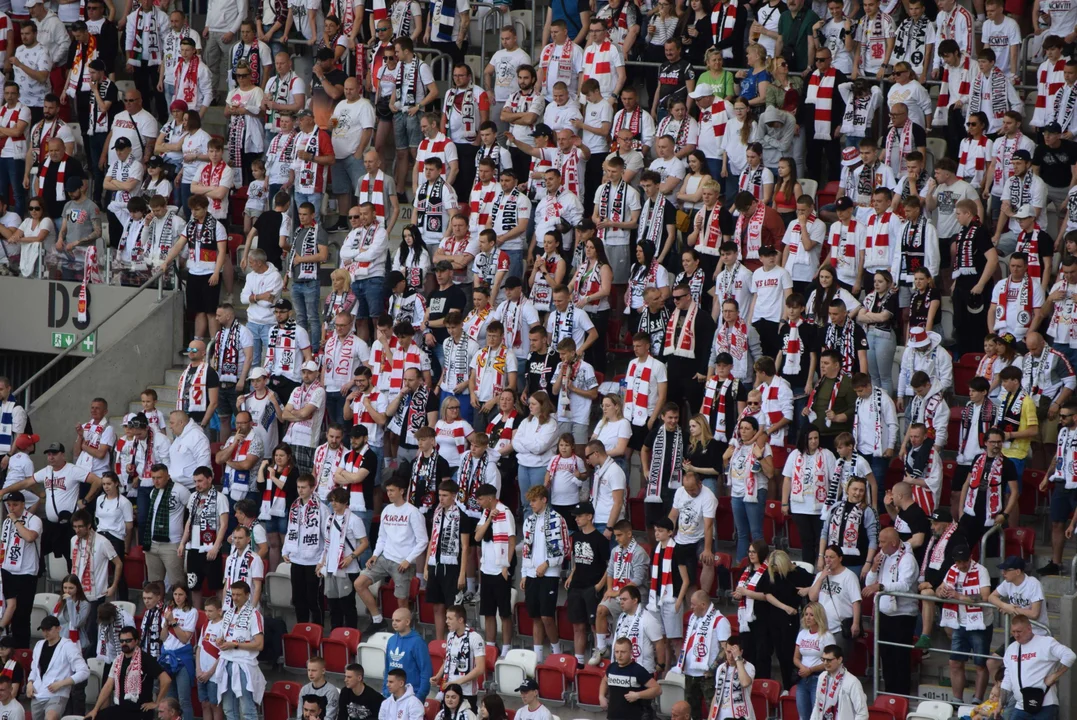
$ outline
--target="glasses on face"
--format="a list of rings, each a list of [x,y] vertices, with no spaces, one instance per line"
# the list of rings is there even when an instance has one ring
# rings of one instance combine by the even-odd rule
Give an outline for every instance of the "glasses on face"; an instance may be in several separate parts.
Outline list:
[[[391,29],[387,27],[378,27],[377,29],[376,27],[376,32],[387,32]]]
[[[596,454],[595,451],[590,451],[585,453],[585,459],[589,460],[592,456]]]
[[[745,404],[750,407],[759,407],[762,403],[758,401],[749,401]]]
[[[121,645],[128,645],[135,644],[137,641],[133,638],[121,638],[119,641]]]
[[[348,218],[353,220],[357,220],[361,219],[361,216],[357,214],[349,214]]]
[[[815,60],[816,64],[821,63],[828,62],[832,59],[828,56],[824,57],[817,57]]]
[[[30,206],[28,209],[32,212],[37,212],[42,211],[43,208],[40,206]]]
[[[681,294],[679,295],[674,295],[672,296],[674,300],[675,301],[679,301],[689,296],[687,295],[689,294]]]
[[[1062,419],[1068,419],[1074,417],[1075,413],[1060,413],[1059,417]]]
[[[248,72],[239,72],[235,74],[237,78],[249,77],[252,75]]]

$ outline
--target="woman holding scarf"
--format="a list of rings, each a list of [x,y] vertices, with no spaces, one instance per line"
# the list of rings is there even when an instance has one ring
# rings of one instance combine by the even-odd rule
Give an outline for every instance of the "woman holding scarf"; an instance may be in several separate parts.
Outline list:
[[[281,442],[273,451],[272,461],[264,460],[260,466],[257,475],[257,482],[263,495],[258,520],[265,523],[270,549],[268,571],[272,572],[280,563],[283,537],[287,529],[287,509],[298,496],[297,483],[298,471],[296,470],[291,446]]]
[[[741,441],[739,445],[731,444],[724,454],[723,461],[726,465],[731,488],[733,513],[737,532],[736,563],[744,559],[749,554],[749,541],[761,541],[763,536],[763,516],[766,503],[768,478],[773,474],[772,450],[764,435],[759,432],[759,423],[755,417],[748,416],[740,419],[738,429]]]
[[[823,568],[817,575],[812,586],[798,591],[802,597],[806,597],[812,602],[819,602],[826,611],[828,630],[835,638],[846,654],[851,653],[855,639],[860,635],[861,607],[861,586],[856,574],[843,565],[844,553],[839,545],[828,545],[823,555]]]
[[[588,240],[584,246],[584,260],[577,269],[570,286],[572,293],[572,301],[576,307],[586,312],[595,328],[602,328],[596,341],[589,346],[584,354],[584,358],[596,371],[604,372],[606,368],[606,335],[605,330],[610,314],[610,301],[614,275],[602,241],[595,237]]]
[[[862,581],[878,549],[878,537],[879,523],[875,508],[868,502],[867,481],[861,477],[854,477],[848,481],[845,496],[831,505],[825,513],[818,545],[820,553],[825,553],[825,548],[832,545],[840,546],[843,554],[843,564],[847,560],[849,569]],[[823,560],[816,562],[817,569],[823,568]]]
[[[813,575],[793,563],[785,551],[773,550],[767,562],[767,572],[760,580],[757,590],[763,593],[768,606],[764,614],[769,616],[761,637],[757,639],[758,652],[757,657],[764,666],[758,677],[770,677],[771,655],[776,653],[779,662],[783,687],[789,688],[796,682],[797,670],[793,658],[799,626],[798,608],[802,602],[798,591],[813,584]]]
[[[244,186],[252,181],[251,166],[252,160],[264,151],[265,138],[262,109],[264,96],[262,88],[253,82],[253,70],[245,59],[237,63],[233,74],[238,85],[227,94],[224,112],[228,122],[228,162],[234,171],[241,172]]]
[[[837,459],[831,451],[820,447],[820,435],[818,429],[810,425],[804,427],[798,438],[796,449],[789,454],[783,470],[782,503],[781,508],[783,515],[791,515],[800,534],[802,561],[815,566],[817,553],[815,539],[820,535],[822,528],[821,512],[826,508],[828,481],[833,475]]]
[[[167,632],[162,644],[160,663],[172,679],[169,689],[169,695],[177,698],[183,711],[183,720],[193,720],[194,715],[191,699],[191,690],[195,685],[196,677],[192,639],[196,630],[199,612],[192,604],[189,590],[184,583],[177,583],[172,588],[172,599],[163,612],[163,621]]]
[[[738,602],[737,617],[744,656],[754,665],[758,659],[769,666],[771,657],[759,658],[757,651],[762,643],[765,647],[766,625],[768,619],[765,594],[757,589],[767,571],[766,559],[770,556],[770,549],[766,542],[761,539],[752,541],[747,553],[747,562],[733,591],[733,599]]]

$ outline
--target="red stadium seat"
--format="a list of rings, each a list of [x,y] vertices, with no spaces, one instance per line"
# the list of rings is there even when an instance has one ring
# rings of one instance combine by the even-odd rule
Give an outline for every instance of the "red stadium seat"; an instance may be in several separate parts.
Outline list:
[[[128,552],[123,564],[124,577],[128,587],[133,589],[142,588],[146,581],[146,574],[145,557],[144,552],[141,546],[137,544],[133,544]]]
[[[888,710],[874,707],[869,707],[868,709],[869,713],[868,720],[894,720],[894,714]]]
[[[905,698],[891,695],[881,694],[875,700],[871,707],[879,708],[890,711],[896,720],[905,720],[909,710],[909,701]]]
[[[440,670],[444,663],[447,652],[446,648],[447,646],[446,641],[442,640],[431,640],[428,644],[428,650],[430,657],[432,670],[436,673]]]
[[[790,695],[781,696],[781,712],[780,716],[781,720],[799,720],[799,713],[796,702],[795,690],[790,689]]]
[[[525,636],[533,636],[533,621],[528,612],[525,603],[521,601],[516,603],[515,610],[515,622],[518,634]]]
[[[402,606],[401,601],[394,595],[394,585],[392,580],[382,586],[379,593],[380,597],[382,612],[384,616],[391,617],[392,613]],[[411,579],[408,596],[409,600],[418,597],[419,579],[416,577]],[[406,607],[410,602],[404,605]]]
[[[357,629],[341,627],[333,630],[328,638],[321,640],[321,656],[325,659],[327,672],[344,674],[346,665],[353,661],[357,653],[358,646],[361,641],[361,634]]]
[[[831,180],[823,188],[819,188],[817,192],[817,197],[816,206],[818,207],[835,202],[837,192],[840,187],[840,182],[837,180]]]
[[[756,718],[765,718],[770,717],[770,708],[778,708],[781,689],[780,681],[767,679],[753,680],[751,692],[751,700]]]
[[[483,677],[481,679],[481,685],[485,685],[488,679],[492,677],[494,666],[499,656],[498,647],[486,644],[485,649],[485,669]]]
[[[603,659],[598,666],[584,665],[578,668],[575,680],[577,688],[577,704],[581,707],[591,707],[598,708],[600,704],[599,693],[600,685],[606,674],[606,669],[611,662],[607,659]]]
[[[321,644],[323,630],[322,626],[309,623],[296,623],[291,632],[286,634],[282,637],[284,650],[284,664],[287,669],[306,671],[308,659],[317,653]]]
[[[630,497],[628,501],[629,505],[629,516],[632,523],[635,528],[645,528],[647,524],[646,520],[644,500],[645,489],[641,488],[638,494],[634,497]]]
[[[1026,466],[1023,472],[1021,480],[1021,491],[1019,495],[1019,510],[1021,515],[1034,515],[1036,512],[1036,506],[1038,498],[1040,494],[1038,487],[1045,477],[1045,471],[1031,468]]]
[[[229,199],[229,218],[232,224],[239,227],[243,227],[243,215],[248,195],[246,186],[240,186],[242,187],[234,188]],[[234,252],[230,246],[230,252]]]
[[[552,654],[546,658],[542,664],[536,667],[536,680],[539,686],[539,695],[541,699],[548,702],[559,703],[567,701],[567,694],[573,690],[578,669],[578,661],[573,655],[565,654]]]
[[[568,617],[567,610],[567,605],[561,605],[557,607],[555,618],[557,622],[559,638],[572,638],[574,635],[574,628]]]
[[[1020,527],[1013,528],[1007,527],[1005,530],[1005,555],[1019,555],[1027,561],[1031,559],[1034,552],[1035,540],[1036,531],[1030,528]]]
[[[417,596],[418,612],[418,623],[426,625],[434,625],[435,621],[434,608],[433,604],[426,601],[426,591],[424,589],[419,591]]]
[[[788,536],[788,542],[789,548],[798,549],[802,549],[803,547],[802,540],[799,533],[799,529],[796,522],[788,522],[786,525],[786,529]]]
[[[288,698],[281,694],[273,691],[268,691],[263,694],[263,720],[290,720],[293,713],[290,711]]]
[[[282,695],[287,699],[290,711],[293,715],[299,708],[299,694],[302,687],[299,683],[283,680],[275,682],[271,688],[272,692]]]
[[[441,708],[441,704],[437,699],[429,698],[424,701],[424,720],[435,720],[440,712]]]
[[[732,498],[729,496],[721,496],[718,500],[715,522],[715,526],[717,531],[717,540],[731,542],[735,539],[734,534],[735,526],[731,504]],[[643,527],[642,524],[636,527]]]
[[[778,500],[767,500],[764,514],[764,540],[768,545],[773,546],[775,536],[779,535],[779,530],[783,527],[785,519],[781,509],[781,502]]]

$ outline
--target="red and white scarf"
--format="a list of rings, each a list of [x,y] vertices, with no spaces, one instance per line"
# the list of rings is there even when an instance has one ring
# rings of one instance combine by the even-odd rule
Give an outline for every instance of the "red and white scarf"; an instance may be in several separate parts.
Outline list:
[[[961,628],[968,630],[982,630],[986,628],[983,608],[971,604],[959,603],[944,603],[940,620],[941,627],[954,629]],[[981,584],[980,571],[981,565],[972,560],[967,573],[963,573],[954,564],[947,572],[944,583],[954,589],[955,593],[965,599],[977,602],[982,601],[980,588]]]
[[[84,593],[88,596],[93,595],[93,563],[95,544],[97,533],[91,529],[85,540],[76,540],[71,550],[71,564],[72,574],[78,577]]]
[[[648,605],[648,609],[654,612],[659,611],[661,605],[671,605],[675,600],[673,589],[673,557],[676,544],[671,538],[664,547],[658,545],[652,553],[650,577],[650,591]]]
[[[695,340],[694,329],[695,317],[698,310],[698,305],[694,303],[683,313],[685,313],[678,337],[673,336],[682,311],[679,307],[675,309],[667,324],[664,341],[663,357],[677,356],[691,359],[695,357]]]
[[[711,19],[712,40],[715,45],[730,38],[734,32],[738,8],[738,0],[730,0],[726,3],[717,3],[712,10]],[[723,58],[732,59],[733,55],[732,48],[723,49]]]
[[[583,68],[583,81],[595,77],[603,76],[609,77],[613,71],[611,62],[612,52],[612,44],[608,39],[600,45],[591,45],[586,49]]]
[[[66,164],[69,156],[65,153],[57,168],[54,187],[55,200],[62,202],[66,200],[65,181]],[[44,192],[45,180],[52,162],[51,154],[43,153],[39,173],[38,171],[36,186],[36,197],[44,197]],[[121,180],[126,180],[126,177],[122,177]]]
[[[811,466],[808,466],[808,459],[804,453],[798,451],[794,464],[793,475],[791,479],[791,500],[800,503],[812,503],[814,497],[814,503],[825,504],[827,491],[827,469],[823,453],[821,449],[815,452],[810,458]],[[813,493],[810,498],[807,493]]]
[[[1022,280],[1017,292],[1017,302],[1021,309],[1016,320],[1017,326],[1028,327],[1033,317],[1033,295],[1030,277],[1026,275]],[[1005,326],[1008,320],[1008,308],[1011,283],[1009,277],[1004,282],[1000,300],[995,309],[996,327]]]
[[[931,537],[921,565],[919,579],[921,582],[925,581],[926,571],[929,569],[936,570],[940,570],[945,559],[947,546],[952,536],[959,528],[957,524],[952,522],[939,538]]]
[[[1063,57],[1051,65],[1049,60],[1045,60],[1037,70],[1037,95],[1035,105],[1035,115],[1043,115],[1043,122],[1047,121],[1048,100],[1053,97],[1065,84],[1064,71],[1067,59]],[[1035,127],[1043,126],[1034,122]]]
[[[876,265],[880,262],[889,266],[890,243],[889,232],[892,213],[888,210],[881,214],[873,212],[869,218],[866,228],[865,251],[865,258],[864,263],[865,267]]]
[[[627,549],[617,543],[612,552],[613,575],[610,579],[612,590],[619,591],[631,582],[632,561],[635,552],[641,552],[641,547],[633,537]]]
[[[207,409],[208,397],[207,379],[208,363],[204,361],[195,366],[191,363],[182,372],[178,385],[178,396],[182,409],[188,412],[203,412]]]
[[[750,632],[750,623],[756,619],[754,611],[754,599],[746,595],[739,599],[737,614],[739,626],[739,632]],[[736,588],[743,588],[749,591],[755,591],[759,582],[767,571],[767,564],[764,560],[754,571],[750,565],[746,566]]]
[[[0,126],[9,129],[16,127],[20,119],[21,111],[21,106],[17,104],[15,108],[11,108],[5,103],[0,109]],[[9,139],[13,141],[21,141],[25,139],[25,134],[14,138],[0,137],[0,151],[4,148]]]
[[[369,173],[363,176],[360,182],[359,193],[359,200],[362,202],[371,202],[374,206],[376,215],[380,223],[384,223],[385,219],[385,175],[380,169],[373,177],[373,182]]]
[[[188,60],[181,58],[177,63],[174,78],[174,83],[176,90],[176,97],[183,100],[194,110],[197,106],[198,84],[198,72],[200,68],[200,58],[197,53]]]
[[[651,364],[635,359],[630,363],[626,376],[626,387],[624,399],[625,415],[632,425],[639,427],[645,426],[649,417],[649,389],[652,372]]]
[[[978,138],[968,137],[962,141],[960,149],[958,175],[964,179],[975,185],[981,180],[988,161],[988,138],[985,133]]]
[[[125,701],[138,704],[142,692],[143,670],[142,649],[136,646],[127,667],[127,673],[122,682],[120,675],[125,663],[118,658],[113,664],[110,673],[110,679],[114,682],[112,702],[115,706],[119,706]]]
[[[221,183],[225,169],[228,168],[228,164],[222,161],[216,164],[208,163],[201,169],[199,183],[211,187],[219,187]],[[227,194],[224,198],[219,199],[210,197],[210,213],[215,217],[224,211],[224,204],[227,200]]]
[[[566,42],[559,46],[552,42],[545,46],[542,52],[540,66],[547,69],[547,77],[553,77],[554,81],[560,81],[570,84],[573,78],[572,59],[575,44],[567,39]]]
[[[934,123],[940,125],[946,124],[950,107],[953,101],[967,102],[971,91],[971,59],[967,53],[962,53],[959,65],[954,67],[944,62],[942,66],[942,77],[935,115],[933,119]],[[957,73],[958,91],[959,98],[950,98],[950,75],[951,71]]]
[[[750,218],[743,214],[738,216],[734,234],[735,241],[739,243],[740,260],[758,260],[762,241],[762,231],[764,224],[766,206],[760,201],[754,214]]]
[[[839,717],[839,693],[847,671],[843,664],[833,677],[829,672],[823,672],[819,683],[813,716],[831,720]]]
[[[700,413],[709,420],[712,418],[712,410],[717,396],[717,407],[713,415],[714,419],[712,430],[714,437],[721,442],[728,442],[726,423],[727,415],[727,397],[736,397],[736,385],[739,381],[731,377],[721,380],[716,375],[707,380],[705,394]],[[733,392],[729,393],[730,386],[734,386]],[[718,385],[719,382],[723,383],[719,389]]]
[[[605,183],[600,190],[598,206],[598,219],[616,223],[624,223],[628,185],[622,180],[614,190],[612,183]],[[604,240],[608,228],[601,227],[596,230],[597,238]]]
[[[901,128],[891,126],[888,131],[885,142],[885,160],[895,171],[895,175],[905,174],[906,166],[905,156],[914,149],[913,126],[911,119],[907,119]],[[895,166],[893,153],[896,149],[898,153],[897,162]],[[900,131],[900,142],[897,136]]]
[[[476,355],[474,361],[477,369],[476,376],[476,384],[482,385],[485,373],[490,371],[494,372],[494,378],[492,394],[496,398],[506,386],[507,373],[506,369],[507,349],[503,342],[491,353],[492,349],[488,346],[483,347]]]
[[[813,105],[814,111],[813,115],[814,125],[814,139],[828,142],[832,140],[832,121],[833,97],[837,71],[832,67],[822,74],[818,71],[813,72],[810,77],[805,103]]]
[[[992,460],[990,467],[986,468],[987,494],[986,510],[984,522],[984,527],[992,527],[995,523],[995,516],[1002,512],[1002,503],[1003,485],[1002,476],[1005,459],[1001,454]],[[976,460],[969,474],[969,490],[966,495],[964,507],[964,514],[974,517],[976,501],[981,485],[984,481],[985,468],[988,458],[986,453],[982,453]]]
[[[392,351],[390,377],[390,392],[394,395],[399,393],[403,387],[403,377],[406,369],[415,368],[421,372],[421,350],[412,342],[406,351],[398,347]]]

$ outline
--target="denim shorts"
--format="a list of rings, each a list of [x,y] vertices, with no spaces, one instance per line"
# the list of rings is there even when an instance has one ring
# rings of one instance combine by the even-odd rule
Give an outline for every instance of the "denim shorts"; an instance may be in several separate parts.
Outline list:
[[[351,289],[357,300],[356,318],[375,318],[385,311],[385,295],[384,278],[379,276],[354,281],[351,285]]]
[[[420,119],[423,113],[419,112],[411,116],[404,112],[397,112],[393,119],[395,145],[396,149],[417,148],[420,143],[422,136],[420,124]]]
[[[284,535],[287,531],[287,517],[282,517],[274,516],[265,522],[265,528],[267,533],[277,533]]]
[[[199,682],[197,685],[199,702],[203,703],[218,704],[218,689],[216,683],[211,680],[206,682]]]
[[[983,657],[970,657],[959,653],[973,652],[982,655],[990,655],[990,644],[992,633],[992,625],[983,630],[968,630],[962,627],[955,628],[952,636],[950,660],[963,663],[971,661],[978,667],[985,667],[987,659]]]
[[[356,158],[352,153],[343,158],[336,159],[333,166],[331,176],[331,192],[337,195],[354,194],[360,178],[365,174],[365,167],[362,159]]]
[[[1054,489],[1052,493],[1050,505],[1050,520],[1054,523],[1064,523],[1068,521],[1070,516],[1077,508],[1077,489],[1066,489],[1065,483],[1059,482],[1054,484]]]

